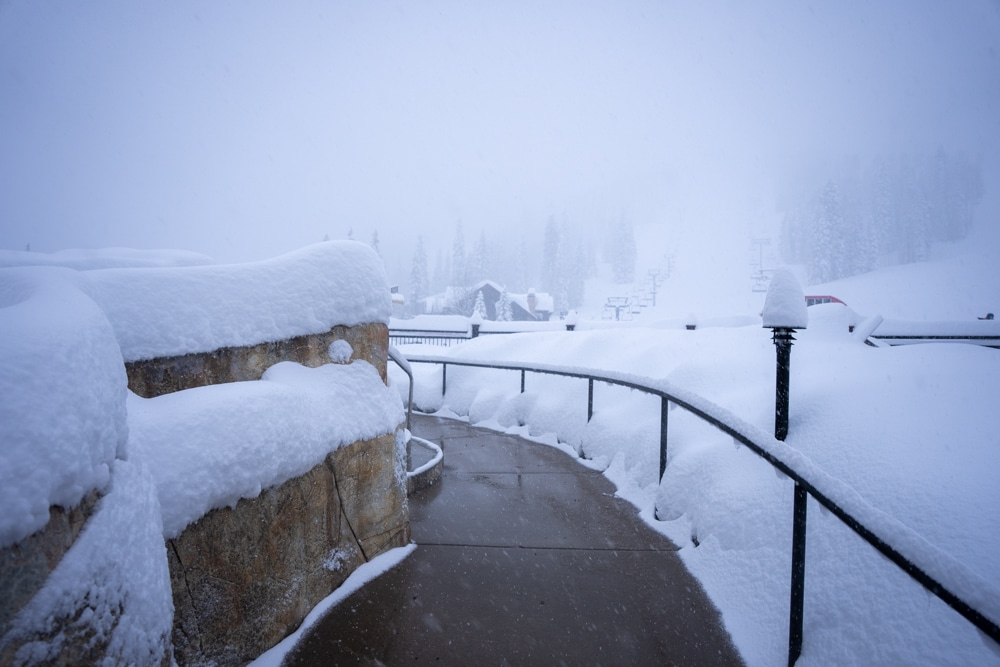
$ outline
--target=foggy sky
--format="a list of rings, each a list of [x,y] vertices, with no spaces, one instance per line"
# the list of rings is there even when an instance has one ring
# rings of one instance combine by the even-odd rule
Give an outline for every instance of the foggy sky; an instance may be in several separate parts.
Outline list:
[[[659,223],[694,249],[728,231],[744,245],[750,229],[772,224],[774,191],[803,161],[893,151],[963,150],[982,157],[989,190],[997,186],[996,156],[1000,154],[1000,7],[992,0],[851,2],[380,2],[259,2],[6,0],[0,3],[0,247],[13,250],[116,246],[188,249],[228,262],[261,259],[352,230],[364,242],[377,228],[389,266],[408,266],[416,233],[424,234],[432,260],[436,249],[449,247],[459,220],[469,244],[485,226],[491,236],[526,234],[537,244],[548,216],[590,227],[625,216],[636,224]]]

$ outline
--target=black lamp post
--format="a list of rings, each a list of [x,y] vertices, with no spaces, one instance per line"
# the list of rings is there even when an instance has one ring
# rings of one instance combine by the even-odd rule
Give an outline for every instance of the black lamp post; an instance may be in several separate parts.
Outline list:
[[[777,358],[776,370],[774,434],[776,439],[784,441],[788,433],[790,356],[795,330],[806,328],[808,319],[804,295],[797,281],[792,274],[786,271],[778,271],[773,275],[765,300],[763,312],[763,326],[772,329]],[[793,532],[788,665],[792,667],[801,653],[804,597],[804,581],[807,511],[807,492],[797,481],[794,490],[793,519]]]
[[[578,319],[577,314],[575,310],[570,310],[567,314],[565,321],[565,325],[566,331],[574,331],[577,325]]]
[[[772,327],[773,335],[773,342],[775,346],[777,355],[774,433],[776,439],[784,441],[788,431],[789,384],[790,366],[790,358],[791,348],[795,339],[793,335],[796,329],[788,327]]]

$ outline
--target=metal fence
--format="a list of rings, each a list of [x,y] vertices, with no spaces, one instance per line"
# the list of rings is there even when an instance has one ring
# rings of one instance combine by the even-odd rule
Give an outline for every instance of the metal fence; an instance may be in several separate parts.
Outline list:
[[[594,381],[624,387],[660,397],[659,480],[663,477],[667,465],[668,415],[671,403],[695,415],[749,448],[796,484],[796,491],[811,497],[890,561],[994,641],[1000,643],[1000,626],[928,573],[907,556],[846,510],[820,489],[815,480],[810,480],[774,452],[776,440],[769,443],[758,434],[752,433],[724,410],[702,399],[658,386],[651,380],[619,373],[574,370],[556,366],[511,363],[507,364],[424,355],[411,355],[406,358],[411,363],[426,363],[442,365],[442,396],[447,392],[447,366],[456,366],[519,371],[521,390],[524,394],[527,372],[583,379],[588,381],[587,421],[593,417]],[[795,664],[801,649],[801,636],[795,637],[795,626],[801,627],[803,598],[793,596],[790,610],[789,665]],[[793,570],[805,571],[805,553],[804,542],[792,549]]]

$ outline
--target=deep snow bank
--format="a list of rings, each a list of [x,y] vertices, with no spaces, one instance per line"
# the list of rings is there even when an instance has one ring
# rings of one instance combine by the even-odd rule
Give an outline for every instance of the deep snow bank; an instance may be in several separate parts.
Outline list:
[[[128,435],[125,406],[126,380],[123,362],[111,325],[97,304],[72,284],[71,270],[0,269],[0,420],[0,535],[0,548],[6,547],[43,527],[48,522],[50,505],[74,508],[89,491],[107,485],[111,463],[123,449]]]
[[[973,345],[941,344],[875,350],[847,332],[848,309],[835,305],[810,307],[808,329],[799,332],[792,353],[789,452],[798,452],[852,510],[863,508],[873,525],[988,614],[997,615],[999,517],[982,509],[1000,504],[1000,491],[993,478],[1000,467],[1000,416],[992,406],[1000,390],[1000,353]],[[474,422],[554,441],[554,437],[599,465],[646,519],[680,545],[682,558],[712,596],[748,665],[776,664],[785,661],[791,530],[791,483],[746,449],[681,409],[670,412],[667,470],[663,480],[656,480],[659,425],[658,399],[595,383],[594,418],[587,423],[587,383],[582,380],[529,375],[522,395],[517,372],[449,367],[447,395],[441,396],[441,368],[416,363],[416,404],[425,409],[448,409]],[[804,652],[799,664],[1000,664],[990,641],[866,545],[839,521],[810,505]],[[765,433],[773,428],[775,351],[768,331],[759,324],[749,327],[680,330],[631,328],[479,338],[447,350],[450,357],[582,366],[662,380],[707,399]],[[441,354],[440,348],[412,346],[403,351]],[[406,378],[396,377],[402,392]]]

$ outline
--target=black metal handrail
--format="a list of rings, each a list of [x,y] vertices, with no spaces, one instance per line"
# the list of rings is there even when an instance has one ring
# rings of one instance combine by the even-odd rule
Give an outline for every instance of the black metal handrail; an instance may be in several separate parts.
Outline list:
[[[442,364],[442,396],[447,392],[447,365],[521,371],[521,393],[525,392],[525,374],[529,372],[588,380],[588,423],[593,415],[593,385],[596,381],[640,391],[661,397],[661,417],[659,477],[661,481],[666,468],[668,412],[670,402],[697,416],[747,447],[793,481],[801,489],[845,524],[871,546],[995,642],[1000,643],[1000,625],[926,571],[927,567],[922,567],[833,500],[830,495],[852,498],[856,509],[868,509],[897,531],[902,531],[916,542],[927,543],[918,534],[868,505],[848,486],[826,475],[799,452],[762,430],[742,420],[734,414],[696,395],[672,386],[668,382],[622,373],[539,364],[489,362],[428,355],[411,355],[406,358],[412,363]],[[989,585],[963,565],[941,553],[942,560],[950,561],[950,566],[965,590],[978,590],[981,598],[990,599]],[[805,549],[793,554],[793,559],[801,558],[804,562],[792,564],[804,567]],[[798,654],[790,645],[789,663],[793,665]],[[802,617],[802,607],[790,609],[790,616]],[[811,468],[807,474],[799,470]]]

